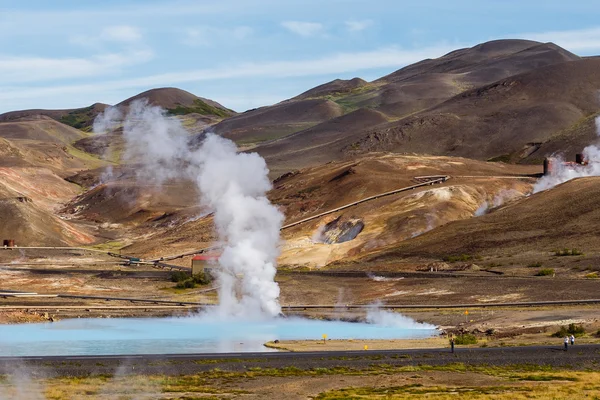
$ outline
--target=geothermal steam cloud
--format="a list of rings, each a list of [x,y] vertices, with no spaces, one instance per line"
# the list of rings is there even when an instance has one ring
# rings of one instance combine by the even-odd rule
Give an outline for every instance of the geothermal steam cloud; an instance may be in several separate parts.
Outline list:
[[[168,117],[163,109],[148,105],[147,100],[133,102],[123,124],[123,135],[125,142],[124,162],[140,164],[137,173],[139,177],[159,185],[170,179],[180,178],[192,180],[197,185],[202,197],[201,201],[213,210],[215,224],[219,237],[223,242],[223,252],[218,261],[221,267],[219,296],[220,300],[219,312],[226,315],[246,316],[259,314],[272,316],[280,314],[281,310],[278,300],[280,290],[275,280],[280,230],[284,216],[267,199],[266,194],[271,186],[265,161],[256,153],[238,153],[236,145],[231,141],[210,133],[197,149],[190,145],[190,135],[182,126],[178,119]],[[114,125],[114,120],[118,113],[109,108],[98,120],[98,129]]]

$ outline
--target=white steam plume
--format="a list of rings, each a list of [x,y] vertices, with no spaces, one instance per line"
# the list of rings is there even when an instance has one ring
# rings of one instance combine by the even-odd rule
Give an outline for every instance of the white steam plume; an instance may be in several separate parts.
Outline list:
[[[366,321],[369,323],[389,327],[395,327],[407,329],[415,328],[426,329],[432,329],[436,327],[429,324],[417,322],[410,318],[403,315],[382,309],[381,308],[382,303],[378,301],[370,306],[367,310]]]
[[[193,171],[187,171],[187,163],[191,162],[189,166],[198,168],[200,164],[199,160],[192,160],[194,156],[188,145],[190,135],[182,126],[178,119],[166,117],[166,113],[162,108],[149,105],[147,99],[143,99],[132,102],[123,124],[123,135],[125,142],[125,150],[122,157],[127,164],[139,163],[140,167],[135,169],[139,179],[146,183],[160,185],[173,178],[193,178]]]
[[[126,148],[124,155],[125,161],[139,163],[138,177],[159,185],[170,179],[178,178],[192,180],[198,187],[204,204],[214,212],[214,220],[219,237],[223,242],[223,252],[219,259],[220,268],[219,313],[223,315],[263,315],[274,316],[280,314],[279,287],[275,281],[280,229],[283,221],[283,215],[267,199],[266,194],[271,186],[265,161],[256,153],[238,153],[236,145],[231,141],[209,133],[198,149],[190,145],[190,135],[176,118],[168,117],[162,108],[148,105],[147,101],[136,101],[131,104],[129,112],[125,119],[123,132]]]
[[[210,133],[198,151],[194,153],[192,160],[200,162],[197,182],[204,200],[215,212],[214,219],[220,237],[225,243],[219,263],[223,270],[222,279],[223,288],[220,292],[220,303],[226,306],[225,312],[243,315],[261,310],[269,315],[277,315],[282,312],[278,301],[280,287],[274,280],[276,272],[276,259],[279,253],[278,246],[283,217],[280,211],[269,202],[265,194],[271,187],[265,160],[255,153],[238,153],[236,145],[231,141]],[[241,275],[241,289],[236,293],[231,285],[234,277]]]
[[[108,133],[117,128],[122,121],[123,115],[118,107],[107,107],[104,112],[99,114],[95,119],[92,127],[93,133],[99,135]],[[113,170],[112,165],[108,165],[100,176],[100,184],[109,182],[113,177]],[[110,149],[108,145],[102,155],[102,159],[107,160],[111,158]]]
[[[496,194],[491,202],[487,201],[487,200],[482,203],[475,212],[474,215],[475,217],[484,215],[491,209],[496,208],[502,206],[505,202],[514,200],[523,196],[522,193],[514,189],[503,189],[498,193]]]
[[[534,185],[533,193],[535,193],[552,188],[557,185],[573,179],[581,177],[600,176],[600,148],[596,145],[592,144],[584,148],[582,153],[587,164],[585,165],[577,165],[567,164],[562,156],[550,157],[551,163],[551,170],[550,174],[543,177]],[[595,118],[596,132],[600,138],[600,116]]]
[[[104,134],[109,132],[117,128],[122,121],[123,117],[122,113],[118,107],[107,107],[104,112],[98,115],[95,119],[93,123],[93,132],[96,134]]]

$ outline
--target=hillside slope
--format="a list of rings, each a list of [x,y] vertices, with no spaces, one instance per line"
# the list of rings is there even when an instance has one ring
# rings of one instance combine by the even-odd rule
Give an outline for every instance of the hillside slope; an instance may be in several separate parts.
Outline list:
[[[214,132],[242,144],[252,144],[275,139],[306,129],[339,116],[343,115],[343,108],[338,104],[332,101],[323,99],[311,99],[280,103],[275,105],[251,110],[220,122],[211,128]]]
[[[526,252],[552,252],[557,249],[574,248],[593,253],[600,251],[600,209],[596,206],[600,200],[600,177],[578,179],[567,182],[552,189],[534,194],[481,217],[453,222],[422,235],[394,246],[379,254],[364,257],[372,261],[382,261],[414,256],[424,256],[439,257],[450,254],[468,254],[489,255],[501,253],[518,254]]]
[[[56,121],[50,117],[37,115],[8,122],[0,122],[0,163],[4,166],[37,166],[50,169],[60,176],[68,176],[79,170],[90,168],[96,168],[107,163],[75,148],[72,143],[87,137],[89,134]]]
[[[181,89],[169,87],[158,88],[145,91],[120,102],[115,106],[122,109],[126,112],[131,103],[137,100],[145,99],[152,105],[161,107],[175,115],[184,115],[193,113],[218,117],[228,117],[236,114],[235,112],[212,100],[200,97]]]
[[[88,107],[73,109],[56,110],[36,109],[24,110],[8,112],[0,115],[0,122],[6,122],[17,121],[27,119],[38,118],[41,116],[51,118],[66,125],[68,125],[77,129],[89,130],[96,116],[105,110],[108,105],[101,103],[96,103]]]
[[[92,243],[95,239],[92,230],[62,219],[57,213],[61,206],[80,191],[76,185],[66,182],[47,169],[39,168],[1,167],[0,172],[0,233],[2,237],[15,239],[17,244],[22,246],[41,245],[79,245]]]
[[[557,99],[558,105],[543,104],[537,109],[528,109],[546,89],[541,85],[531,90],[529,103],[510,104],[518,95],[503,103],[497,98],[488,98],[483,104],[471,93],[489,92],[503,82],[521,76],[549,75],[544,71],[556,67],[558,72],[564,66],[567,74],[582,77],[575,66],[572,72],[565,66],[588,62],[551,43],[543,43],[521,40],[498,40],[455,51],[437,59],[420,61],[372,82],[355,79],[347,81],[336,80],[310,90],[281,104],[292,104],[309,99],[326,99],[339,104],[347,116],[362,109],[376,111],[383,118],[373,118],[368,123],[357,125],[355,119],[341,116],[273,142],[265,143],[257,149],[269,159],[271,168],[279,172],[304,167],[325,159],[336,160],[371,151],[390,151],[406,153],[420,153],[458,155],[485,159],[519,151],[529,143],[539,139],[535,132],[522,140],[511,125],[505,127],[513,136],[506,137],[506,132],[499,133],[497,142],[486,136],[489,129],[506,125],[506,117],[492,106],[525,106],[524,118],[543,120],[537,131],[555,128],[563,129],[589,113],[589,104],[569,106],[570,99]],[[560,71],[548,79],[556,79],[561,89],[577,84],[571,77],[564,80]],[[274,160],[274,153],[286,154],[284,166]],[[553,103],[550,99],[558,91],[548,94],[545,103]],[[483,142],[487,149],[479,149]],[[512,113],[513,119],[520,116]]]
[[[600,86],[600,59],[591,58],[543,67],[530,72],[510,77],[486,86],[467,91],[425,112],[371,130],[351,146],[345,148],[344,153],[351,154],[379,150],[399,152],[425,152],[431,154],[455,155],[483,159],[498,157],[516,162],[524,159],[540,161],[546,154],[542,152],[536,152],[542,144],[555,141],[564,143],[570,138],[559,136],[561,132],[580,124],[596,114],[598,110],[597,90]],[[584,141],[590,142],[594,135],[594,131],[588,131]]]

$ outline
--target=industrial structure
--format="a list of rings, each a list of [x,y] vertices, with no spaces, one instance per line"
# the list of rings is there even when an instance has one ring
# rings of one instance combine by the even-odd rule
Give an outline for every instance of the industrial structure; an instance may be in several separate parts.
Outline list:
[[[579,153],[575,155],[575,162],[563,161],[557,158],[549,157],[544,159],[543,172],[544,176],[551,175],[558,165],[575,169],[588,164],[588,162],[585,158],[583,154]]]
[[[194,275],[201,273],[203,273],[207,279],[212,280],[215,278],[214,270],[216,266],[219,255],[211,254],[206,254],[198,254],[193,257],[191,263],[191,274]]]

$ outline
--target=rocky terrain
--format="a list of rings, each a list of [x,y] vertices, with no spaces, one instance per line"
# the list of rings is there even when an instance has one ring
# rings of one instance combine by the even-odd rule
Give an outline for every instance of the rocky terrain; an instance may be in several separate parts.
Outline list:
[[[505,257],[510,253],[528,254],[521,263],[550,262],[554,248],[577,248],[592,258],[596,251],[595,178],[573,181],[555,189],[529,196],[542,170],[541,159],[559,150],[569,156],[595,140],[594,118],[597,114],[598,59],[579,57],[553,44],[519,40],[498,40],[455,51],[437,59],[422,60],[369,83],[359,78],[328,82],[278,104],[238,113],[216,102],[175,88],[152,89],[116,104],[123,114],[139,99],[161,107],[188,130],[190,143],[198,143],[211,130],[265,156],[274,184],[269,196],[285,215],[285,226],[371,196],[422,183],[422,176],[447,176],[446,182],[382,197],[284,229],[279,264],[287,268],[341,268],[351,262],[416,270],[449,256]],[[14,111],[0,115],[0,203],[1,232],[21,245],[99,245],[107,243],[139,257],[154,257],[208,247],[216,240],[211,213],[201,204],[196,186],[178,178],[157,183],[142,179],[137,172],[143,160],[124,160],[126,149],[121,123],[104,133],[92,134],[93,120],[109,106],[96,104],[79,109]],[[587,193],[573,204],[571,193]]]

